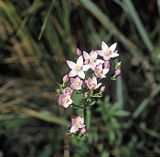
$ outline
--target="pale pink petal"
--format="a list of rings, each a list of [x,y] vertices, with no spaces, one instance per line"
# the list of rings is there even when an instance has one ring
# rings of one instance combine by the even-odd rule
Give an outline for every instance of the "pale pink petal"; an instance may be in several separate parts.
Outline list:
[[[72,119],[72,126],[76,124],[76,119]]]
[[[97,80],[96,77],[91,78],[93,79],[94,84],[97,84]]]
[[[91,69],[94,70],[97,64],[95,63],[93,64],[91,64]]]
[[[85,118],[81,117],[81,123],[84,124],[84,119]]]
[[[83,71],[88,71],[86,70],[90,69],[91,66],[89,65],[83,65]]]
[[[78,66],[83,66],[83,59],[82,55],[78,58],[77,63]]]
[[[112,53],[111,53],[110,57],[113,58],[118,57],[120,55],[116,52]]]
[[[91,50],[90,55],[93,59],[94,60],[96,60],[98,55],[96,51],[92,51]]]
[[[65,108],[68,108],[73,102],[71,98],[68,103],[61,105]]]
[[[118,43],[114,43],[114,44],[109,47],[111,48],[109,48],[111,52],[114,52],[116,48],[117,44]]]
[[[106,75],[109,71],[109,69],[105,69],[107,68],[103,69],[103,74]]]
[[[66,61],[70,69],[75,69],[76,65],[74,62],[68,60]]]
[[[104,51],[100,50],[97,50],[98,55],[103,57],[104,55]]]
[[[78,127],[77,127],[74,125],[73,125],[70,130],[70,133],[76,133],[78,131]]]
[[[108,45],[103,41],[102,40],[101,47],[104,52],[105,50],[106,52],[106,50],[108,47]]]
[[[87,60],[91,57],[90,56],[87,52],[83,51],[83,56],[85,60]]]
[[[71,70],[69,74],[69,77],[73,77],[77,75],[77,71],[73,70]]]
[[[109,60],[111,58],[110,55],[108,56],[105,55],[103,58],[105,60]]]
[[[99,83],[95,88],[96,89],[98,89],[102,84],[103,83]]]
[[[97,59],[95,63],[96,65],[101,64],[103,64],[105,62],[101,59]]]
[[[85,78],[85,73],[83,71],[79,71],[78,74],[79,77],[83,79]]]

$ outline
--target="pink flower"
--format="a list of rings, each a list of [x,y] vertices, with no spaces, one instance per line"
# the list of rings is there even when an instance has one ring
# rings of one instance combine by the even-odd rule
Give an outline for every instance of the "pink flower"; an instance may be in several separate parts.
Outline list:
[[[59,96],[59,105],[63,106],[64,108],[68,108],[70,104],[71,105],[73,103],[72,98],[71,100],[70,95],[62,94]]]
[[[104,68],[103,70],[103,66],[104,65],[100,64],[96,66],[94,70],[95,75],[99,78],[103,78],[107,77],[105,76],[109,71],[109,69]]]
[[[109,47],[108,46],[104,41],[102,41],[101,48],[103,50],[99,50],[98,53],[99,55],[103,57],[104,60],[109,60],[110,58],[114,58],[119,56],[119,53],[118,55],[117,50],[115,51],[117,44],[118,43],[115,43]]]
[[[71,85],[71,89],[72,88],[76,90],[80,90],[82,87],[83,81],[78,77],[74,78],[70,78]]]
[[[66,83],[69,81],[69,76],[67,75],[66,74],[63,78],[63,82]]]
[[[63,89],[63,94],[70,95],[71,95],[73,91],[70,87],[67,87]]]
[[[69,77],[73,77],[78,75],[80,78],[84,79],[85,78],[85,74],[84,71],[86,71],[91,67],[88,65],[83,65],[83,59],[82,54],[78,59],[76,63],[75,63],[71,61],[68,61],[67,59],[67,63],[68,65],[71,70],[69,74]]]
[[[95,66],[100,63],[104,63],[104,61],[100,59],[97,59],[98,55],[96,51],[91,51],[89,55],[87,52],[83,51],[83,56],[85,60],[85,62],[84,63],[90,66],[91,69],[94,70]]]
[[[84,128],[85,124],[84,126],[84,118],[79,116],[74,119],[72,119],[72,126],[70,130],[70,133],[75,133],[80,129]]]
[[[97,84],[97,80],[96,77],[90,78],[90,76],[87,81],[86,79],[85,83],[87,84],[87,86],[90,90],[94,90],[100,87],[101,85],[101,83]]]

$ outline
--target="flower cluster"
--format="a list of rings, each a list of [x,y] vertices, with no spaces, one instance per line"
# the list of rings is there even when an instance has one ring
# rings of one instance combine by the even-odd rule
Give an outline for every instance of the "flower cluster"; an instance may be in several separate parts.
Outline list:
[[[111,68],[111,62],[113,58],[117,58],[119,55],[117,50],[116,49],[117,44],[116,43],[110,46],[110,47],[103,41],[102,40],[101,49],[102,50],[92,50],[89,54],[85,51],[81,52],[78,48],[77,51],[78,58],[76,62],[71,61],[67,60],[67,64],[70,69],[70,70],[69,74],[65,75],[63,78],[63,83],[60,87],[59,101],[59,105],[65,108],[69,108],[67,107],[72,106],[74,107],[74,101],[72,98],[73,93],[83,94],[83,100],[84,98],[87,105],[82,104],[82,105],[78,107],[84,108],[88,107],[93,101],[92,97],[93,98],[101,97],[105,89],[105,86],[102,86],[102,79],[107,77],[107,75]],[[78,132],[81,134],[85,134],[86,132],[86,127],[84,118],[80,116],[77,117],[72,119],[72,125],[70,129],[70,133],[74,133]],[[120,65],[120,61],[115,67],[115,72],[113,76],[115,78],[121,74]]]

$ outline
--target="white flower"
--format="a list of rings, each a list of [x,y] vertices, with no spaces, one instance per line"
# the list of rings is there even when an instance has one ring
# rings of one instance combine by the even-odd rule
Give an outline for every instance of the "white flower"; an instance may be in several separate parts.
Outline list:
[[[82,54],[77,60],[77,62],[75,63],[71,61],[68,61],[67,59],[67,63],[69,67],[71,70],[69,74],[69,77],[73,77],[78,75],[80,78],[84,79],[85,78],[85,74],[84,71],[86,71],[91,67],[88,65],[83,65],[83,59]]]
[[[98,54],[103,57],[104,60],[109,60],[110,58],[114,58],[119,56],[118,52],[117,54],[118,51],[117,50],[115,51],[117,44],[118,43],[115,43],[109,47],[108,46],[104,41],[102,41],[101,48],[103,50],[98,50]]]

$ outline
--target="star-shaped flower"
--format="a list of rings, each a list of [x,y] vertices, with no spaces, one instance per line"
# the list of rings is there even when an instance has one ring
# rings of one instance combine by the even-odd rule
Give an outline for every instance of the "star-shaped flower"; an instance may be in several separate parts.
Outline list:
[[[68,61],[67,59],[67,63],[69,67],[71,70],[69,74],[69,77],[74,77],[78,75],[80,78],[84,79],[85,78],[85,74],[84,71],[86,71],[91,67],[88,65],[84,65],[83,63],[83,59],[82,55],[80,56],[78,57],[80,58],[78,58],[76,63],[75,63],[71,61]]]

